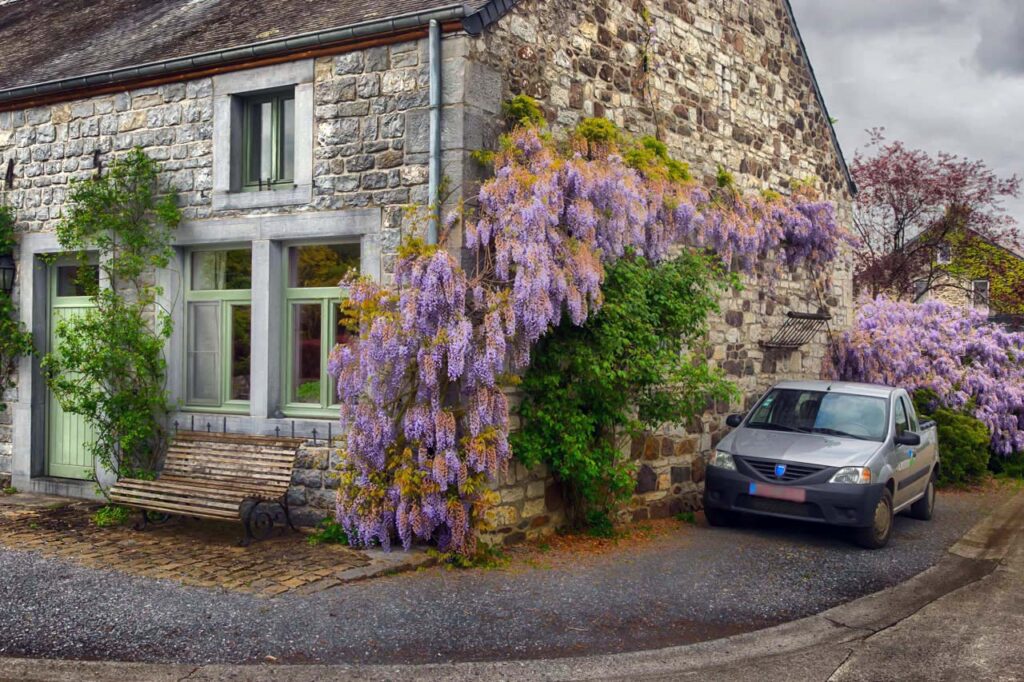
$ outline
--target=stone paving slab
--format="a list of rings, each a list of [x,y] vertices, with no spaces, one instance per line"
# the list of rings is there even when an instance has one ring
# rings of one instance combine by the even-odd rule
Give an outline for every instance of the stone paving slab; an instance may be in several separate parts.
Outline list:
[[[425,565],[431,560],[423,553],[360,552],[340,545],[310,545],[305,534],[275,527],[274,536],[245,548],[237,545],[243,533],[241,525],[204,520],[174,518],[167,523],[136,532],[131,525],[99,529],[91,520],[97,504],[22,494],[0,497],[0,546],[54,556],[91,568],[110,569],[138,576],[172,580],[189,586],[224,589],[272,597],[291,592],[307,595],[354,581]]]

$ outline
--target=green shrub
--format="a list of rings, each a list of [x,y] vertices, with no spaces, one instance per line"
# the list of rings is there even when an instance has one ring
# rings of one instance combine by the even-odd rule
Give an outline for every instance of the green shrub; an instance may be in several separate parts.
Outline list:
[[[547,123],[542,110],[536,100],[527,95],[520,94],[502,104],[503,114],[511,126],[541,127]]]
[[[990,456],[989,446],[991,438],[986,425],[966,412],[956,411],[937,405],[934,395],[927,391],[916,391],[913,399],[921,420],[932,419],[937,423],[940,458],[941,462],[938,482],[940,486],[963,486],[980,482],[988,471]]]
[[[342,526],[333,519],[328,518],[322,520],[318,525],[316,531],[307,538],[308,543],[313,546],[321,544],[334,544],[349,545],[349,538]]]
[[[1024,452],[1020,452],[1009,456],[1003,457],[991,457],[989,461],[989,468],[997,476],[1008,478],[1024,479]]]
[[[105,505],[97,510],[93,515],[92,520],[96,526],[102,528],[125,525],[129,520],[132,513],[129,508],[115,505]]]
[[[707,316],[717,309],[718,296],[737,280],[724,273],[713,258],[687,252],[673,260],[654,265],[639,256],[620,259],[607,269],[604,285],[605,305],[582,328],[567,320],[538,343],[530,368],[522,378],[523,400],[519,408],[523,427],[511,437],[515,454],[528,469],[544,461],[564,488],[573,525],[600,537],[614,534],[613,519],[621,503],[631,498],[636,485],[633,475],[635,465],[623,447],[634,437],[663,425],[684,423],[704,410],[711,400],[729,400],[737,391],[721,372],[708,366],[701,346],[707,327]]]

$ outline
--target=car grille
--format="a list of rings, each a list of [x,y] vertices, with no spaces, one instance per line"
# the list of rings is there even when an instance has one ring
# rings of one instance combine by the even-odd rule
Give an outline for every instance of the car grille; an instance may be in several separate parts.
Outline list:
[[[803,518],[816,519],[824,518],[819,506],[808,503],[803,503],[744,495],[738,495],[736,501],[735,506],[753,511]]]
[[[798,481],[821,471],[827,467],[799,463],[781,462],[743,458],[743,461],[747,464],[765,479],[769,481],[790,482]],[[776,477],[775,468],[777,464],[785,464],[786,470],[782,477]]]

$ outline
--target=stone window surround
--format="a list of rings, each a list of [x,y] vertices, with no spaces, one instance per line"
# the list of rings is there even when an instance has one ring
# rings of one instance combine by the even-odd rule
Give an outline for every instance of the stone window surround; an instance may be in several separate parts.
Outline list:
[[[284,250],[290,245],[360,240],[362,274],[379,280],[381,276],[380,230],[383,212],[378,207],[292,214],[185,221],[176,231],[174,244],[178,261],[173,267],[157,270],[156,282],[166,291],[161,302],[171,312],[176,324],[167,348],[168,366],[167,384],[171,405],[184,405],[184,297],[181,292],[185,255],[192,247],[251,246],[253,251],[251,388],[249,414],[226,414],[198,409],[172,411],[168,421],[189,429],[194,416],[196,429],[226,430],[235,433],[271,435],[279,428],[280,433],[309,437],[315,428],[318,439],[325,439],[333,415],[318,418],[283,416],[279,409],[282,386],[281,356],[283,339],[279,322],[283,313]],[[97,499],[94,482],[45,477],[47,394],[37,358],[21,358],[18,368],[18,400],[13,406],[13,446],[12,469],[14,485],[25,491],[72,497]],[[19,251],[19,305],[22,321],[38,340],[48,338],[48,268],[42,257],[62,252],[54,233],[30,233],[23,236]]]
[[[313,139],[314,115],[314,60],[309,59],[213,76],[213,182],[212,205],[214,210],[241,210],[307,204],[312,202]],[[241,170],[238,151],[242,147],[243,119],[244,115],[241,96],[291,86],[295,88],[295,131],[294,187],[259,191],[241,191]]]

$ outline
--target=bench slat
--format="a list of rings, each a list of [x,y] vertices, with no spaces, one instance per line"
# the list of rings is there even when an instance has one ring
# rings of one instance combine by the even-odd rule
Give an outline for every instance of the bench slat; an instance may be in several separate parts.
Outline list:
[[[114,499],[119,504],[136,508],[173,514],[235,521],[239,520],[239,515],[237,510],[230,511],[181,505],[157,500],[125,498]]]
[[[191,495],[176,491],[121,487],[111,495],[127,499],[144,500],[156,500],[191,507],[198,507],[224,510],[237,515],[242,500],[232,501],[213,499],[199,495]]]

